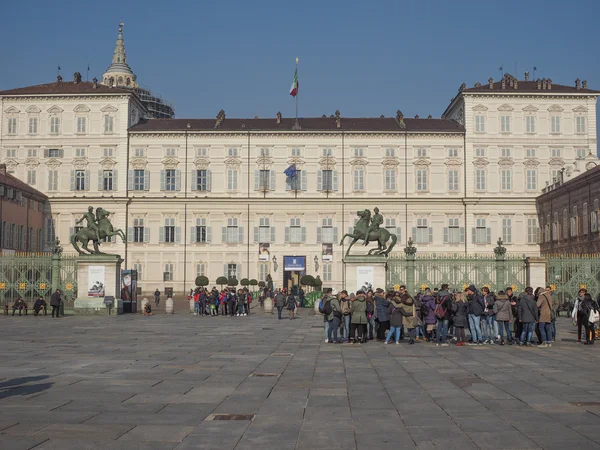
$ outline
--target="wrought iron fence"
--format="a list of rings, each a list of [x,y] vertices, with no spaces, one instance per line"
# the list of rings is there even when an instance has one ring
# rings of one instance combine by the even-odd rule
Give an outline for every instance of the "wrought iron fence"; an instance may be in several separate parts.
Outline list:
[[[586,254],[582,255],[556,255],[546,256],[546,279],[552,288],[556,296],[561,303],[575,300],[580,288],[586,288],[594,299],[600,294],[600,255],[594,254]]]
[[[64,304],[65,309],[69,310],[73,308],[73,300],[76,296],[77,290],[76,280],[77,264],[76,256],[64,256],[60,254],[42,253],[17,253],[9,255],[3,255],[0,259],[0,303],[4,306],[14,304],[19,297],[24,299],[30,308],[38,297],[43,297],[48,301],[52,292],[58,288],[63,292]]]
[[[494,250],[494,254],[418,254],[410,241],[404,255],[393,255],[389,257],[387,263],[386,282],[387,286],[406,285],[410,292],[428,287],[438,287],[447,282],[451,289],[461,290],[472,283],[478,287],[487,286],[493,291],[502,290],[511,285],[515,291],[522,291],[526,287],[527,279],[527,272],[526,261],[523,256],[507,255],[500,239],[497,246]]]

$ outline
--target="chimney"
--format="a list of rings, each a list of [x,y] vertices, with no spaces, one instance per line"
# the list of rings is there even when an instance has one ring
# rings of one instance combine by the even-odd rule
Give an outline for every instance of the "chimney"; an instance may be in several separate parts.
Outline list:
[[[537,81],[537,89],[540,90],[542,89],[542,83],[541,79],[538,78],[536,81]]]
[[[481,85],[481,83],[480,82],[476,82],[474,86],[476,87],[480,87]]]
[[[0,175],[6,175],[7,173],[7,169],[6,164],[0,164]]]
[[[542,90],[546,90],[547,88],[547,81],[544,77],[542,80]]]
[[[430,113],[427,118],[430,119],[432,119],[432,115]]]
[[[529,81],[529,71],[526,71],[525,74],[525,81]]]
[[[403,113],[399,110],[397,110],[396,119],[400,125],[401,127],[405,128],[404,117]]]
[[[419,119],[419,115],[417,115],[419,114],[415,115],[415,119]]]
[[[503,77],[501,81],[501,89],[504,90],[506,89],[506,77]]]
[[[82,80],[81,74],[78,72],[76,72],[75,71],[73,80],[74,84],[77,84],[81,82]]]
[[[276,116],[277,120],[276,121],[277,124],[281,124],[282,116],[281,112],[278,112]]]
[[[515,90],[518,89],[518,81],[515,77],[514,82],[514,88]]]
[[[216,118],[217,119],[214,127],[215,129],[220,127],[225,118],[225,112],[222,108],[217,115]]]
[[[588,81],[584,80],[582,82],[582,89],[588,89],[587,86],[587,82]]]
[[[547,89],[550,90],[551,90],[552,86],[552,81],[549,77],[549,79],[547,79]]]
[[[581,82],[579,78],[578,77],[575,81],[575,86],[576,90],[580,90],[581,88]]]
[[[59,75],[57,77],[57,83],[63,82],[62,81],[62,77],[63,76]]]
[[[490,89],[493,89],[493,79],[491,76],[488,80]]]
[[[98,80],[95,76],[93,79],[93,88],[96,89],[97,89],[98,85]]]
[[[337,109],[335,113],[336,127],[339,128],[341,127],[340,111],[338,110]]]

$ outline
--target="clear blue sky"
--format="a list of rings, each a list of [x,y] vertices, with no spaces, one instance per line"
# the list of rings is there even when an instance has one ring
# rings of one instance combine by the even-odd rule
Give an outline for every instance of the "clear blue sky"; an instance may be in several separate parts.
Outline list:
[[[89,78],[99,77],[110,63],[120,19],[125,22],[124,35],[129,64],[138,76],[138,81],[174,103],[177,117],[214,117],[222,107],[229,117],[274,117],[278,110],[288,117],[294,114],[294,100],[288,93],[293,76],[295,56],[300,57],[300,116],[330,115],[338,108],[344,116],[392,116],[398,108],[406,114],[439,117],[463,81],[470,85],[500,76],[499,66],[512,74],[518,62],[518,76],[537,65],[536,77],[549,77],[556,83],[572,85],[577,77],[588,80],[590,88],[600,89],[600,59],[598,55],[600,0],[560,1],[418,1],[261,1],[119,2],[115,3],[53,0],[46,2],[1,2],[0,25],[3,39],[0,76],[0,90],[54,81],[58,63],[67,80],[78,70],[85,78],[88,61],[91,68]]]

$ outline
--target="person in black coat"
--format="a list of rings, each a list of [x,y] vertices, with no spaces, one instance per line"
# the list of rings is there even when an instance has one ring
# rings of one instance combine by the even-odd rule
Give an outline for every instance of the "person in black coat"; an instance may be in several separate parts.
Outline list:
[[[519,319],[522,324],[522,332],[520,338],[520,345],[524,345],[531,346],[531,338],[534,331],[536,323],[539,318],[539,310],[533,294],[533,290],[531,287],[527,287],[524,295],[522,295],[519,302],[518,311]]]
[[[51,295],[51,299],[50,304],[52,308],[52,317],[54,317],[59,318],[61,299],[61,293],[60,289],[58,289]],[[55,315],[56,312],[56,316]]]
[[[45,316],[47,313],[47,304],[43,297],[39,297],[34,304],[33,308],[34,310],[34,316],[38,316],[42,309]]]
[[[584,324],[586,340],[585,339],[584,345],[593,345],[595,340],[595,322],[590,322],[590,315],[592,311],[598,312],[599,306],[597,302],[593,300],[590,294],[586,293],[584,296],[582,304],[581,309],[585,316]]]

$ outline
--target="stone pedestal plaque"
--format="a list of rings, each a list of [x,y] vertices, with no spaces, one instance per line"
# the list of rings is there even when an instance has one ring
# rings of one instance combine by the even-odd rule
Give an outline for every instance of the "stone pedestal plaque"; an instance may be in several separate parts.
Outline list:
[[[345,288],[350,292],[354,292],[365,287],[380,288],[385,289],[386,277],[386,268],[387,256],[381,256],[353,255],[349,255],[344,258],[345,281],[346,280]]]
[[[74,310],[75,314],[87,315],[108,315],[109,312],[104,301],[106,297],[113,297],[114,301],[113,306],[110,311],[110,315],[118,315],[123,313],[123,304],[121,299],[120,282],[121,265],[123,261],[119,255],[95,255],[81,255],[78,259],[77,278],[78,296],[74,303]]]

